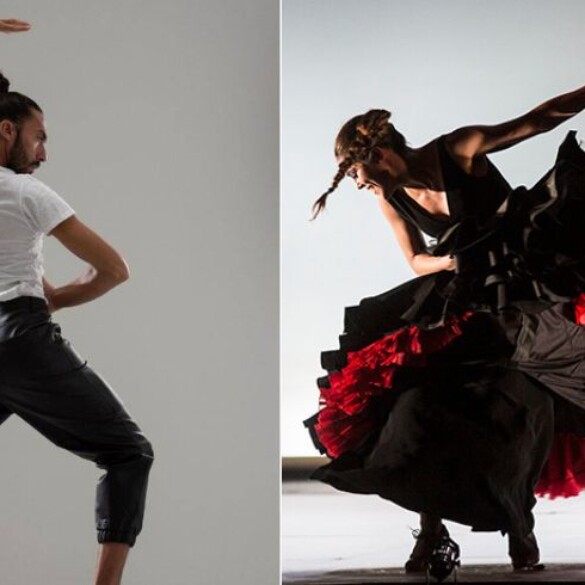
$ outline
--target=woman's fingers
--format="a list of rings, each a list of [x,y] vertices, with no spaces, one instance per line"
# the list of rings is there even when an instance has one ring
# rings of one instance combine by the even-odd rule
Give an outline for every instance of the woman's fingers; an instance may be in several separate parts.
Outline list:
[[[24,21],[16,19],[0,19],[0,32],[10,33],[15,32],[22,32],[27,31],[31,28],[30,24]]]

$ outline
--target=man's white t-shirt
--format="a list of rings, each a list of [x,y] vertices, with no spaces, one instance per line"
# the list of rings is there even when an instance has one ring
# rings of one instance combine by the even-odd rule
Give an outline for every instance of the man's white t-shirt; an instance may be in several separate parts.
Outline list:
[[[42,282],[43,271],[43,259],[42,250],[44,235],[48,233],[63,221],[75,213],[73,209],[55,192],[40,181],[28,174],[16,174],[11,170],[0,166],[0,302],[23,296],[33,296],[45,299]]]

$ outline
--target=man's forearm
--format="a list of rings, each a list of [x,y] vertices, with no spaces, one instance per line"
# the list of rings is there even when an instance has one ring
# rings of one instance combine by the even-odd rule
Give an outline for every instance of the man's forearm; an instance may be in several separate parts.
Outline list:
[[[104,272],[98,272],[95,268],[91,267],[86,274],[65,285],[57,287],[52,286],[47,280],[43,278],[43,282],[45,293],[50,307],[54,310],[66,307],[76,306],[93,300],[103,295],[116,286],[123,282],[128,278]]]

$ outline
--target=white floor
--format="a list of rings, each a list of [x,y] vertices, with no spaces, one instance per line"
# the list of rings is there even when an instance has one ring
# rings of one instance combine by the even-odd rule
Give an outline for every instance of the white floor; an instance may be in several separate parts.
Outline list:
[[[285,578],[329,571],[401,567],[409,554],[414,542],[410,531],[417,527],[417,516],[377,497],[346,494],[314,481],[283,483],[282,510],[282,571]],[[585,559],[585,496],[570,499],[540,500],[535,509],[537,538],[540,546],[542,561],[546,563],[583,563]],[[506,540],[498,533],[472,533],[468,527],[452,523],[446,523],[451,535],[460,544],[462,562],[466,565],[508,563]]]

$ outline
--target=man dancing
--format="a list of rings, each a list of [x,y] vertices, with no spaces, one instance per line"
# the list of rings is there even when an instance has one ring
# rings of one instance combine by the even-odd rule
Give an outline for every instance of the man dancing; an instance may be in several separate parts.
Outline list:
[[[114,392],[81,358],[62,335],[60,327],[52,321],[50,314],[59,309],[91,301],[128,279],[128,267],[118,252],[79,219],[72,208],[56,193],[31,175],[46,159],[46,132],[42,110],[36,102],[21,93],[9,91],[9,81],[0,73],[0,424],[14,412],[55,444],[93,462],[106,473],[98,481],[95,513],[99,548],[94,585],[119,585],[127,555],[142,527],[148,476],[153,459],[153,448]],[[45,234],[54,236],[70,251],[90,265],[87,273],[64,286],[54,287],[43,277],[42,245]],[[0,32],[8,32],[6,26],[27,30],[23,22],[0,20]]]

